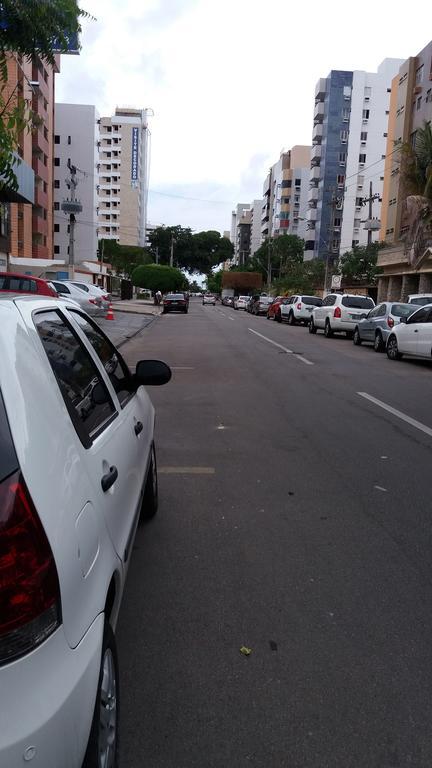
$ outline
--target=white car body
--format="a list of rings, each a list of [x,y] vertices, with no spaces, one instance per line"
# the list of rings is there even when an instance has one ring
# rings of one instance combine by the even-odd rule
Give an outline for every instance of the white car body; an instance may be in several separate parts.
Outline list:
[[[286,302],[282,302],[280,306],[280,312],[282,321],[287,320],[292,324],[299,322],[308,323],[310,319],[313,309],[320,304],[322,300],[318,297],[315,297],[303,295],[290,296]]]
[[[75,286],[94,297],[100,299],[101,305],[104,309],[108,309],[111,299],[110,295],[106,291],[100,287],[89,283],[83,283],[76,281],[64,281],[67,285],[70,283]]]
[[[326,335],[330,337],[333,333],[346,332],[348,335],[354,332],[357,323],[368,314],[375,304],[371,298],[359,295],[351,294],[340,294],[332,293],[327,295],[324,299],[321,307],[315,307],[312,312],[309,327],[312,333],[318,329],[324,330]]]
[[[387,341],[387,353],[390,359],[397,359],[404,355],[416,356],[425,358],[432,359],[432,303],[421,307],[406,319],[404,318],[398,325],[394,327]],[[396,340],[396,349],[393,341]]]
[[[98,685],[105,622],[115,627],[143,496],[153,463],[154,408],[143,386],[115,390],[115,374],[126,375],[116,350],[84,313],[68,302],[42,297],[0,298],[0,426],[0,448],[9,445],[16,460],[16,468],[8,467],[4,451],[0,450],[0,501],[13,497],[10,477],[23,478],[38,525],[42,527],[58,577],[56,619],[48,632],[38,644],[30,631],[31,645],[23,651],[10,636],[28,630],[28,623],[5,635],[0,615],[0,765],[9,768],[20,768],[28,763],[33,768],[81,768],[87,746]],[[89,385],[99,382],[103,394],[102,403],[92,405],[84,387],[81,402],[73,405],[70,389],[83,381],[83,370],[95,374]],[[113,367],[102,361],[86,334],[90,327],[105,344]],[[101,480],[115,467],[119,475],[104,492]],[[32,528],[26,536],[36,550],[40,546]],[[91,418],[95,426],[104,413],[108,413],[93,432],[83,419]],[[5,605],[5,582],[0,579],[0,601]],[[0,563],[4,534],[0,527]]]
[[[203,305],[208,304],[212,304],[214,307],[216,303],[216,301],[215,296],[213,295],[205,294],[203,297]]]
[[[55,289],[61,298],[66,299],[72,299],[79,304],[81,308],[91,316],[104,316],[105,310],[102,306],[102,300],[100,296],[96,297],[81,289],[71,282],[65,281],[52,280],[50,283]]]
[[[241,309],[246,310],[247,306],[249,302],[250,298],[249,296],[240,296],[234,299],[234,309],[239,310]]]
[[[423,306],[432,303],[432,294],[413,294],[408,296],[407,303],[412,304],[418,306]]]

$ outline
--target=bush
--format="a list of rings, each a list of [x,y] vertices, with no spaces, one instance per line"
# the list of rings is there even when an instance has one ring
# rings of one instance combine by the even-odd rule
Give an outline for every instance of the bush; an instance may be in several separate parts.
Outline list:
[[[186,282],[184,274],[177,268],[161,265],[151,264],[136,267],[132,273],[131,277],[133,285],[139,287],[148,289],[153,292],[159,290],[163,293],[182,289]]]

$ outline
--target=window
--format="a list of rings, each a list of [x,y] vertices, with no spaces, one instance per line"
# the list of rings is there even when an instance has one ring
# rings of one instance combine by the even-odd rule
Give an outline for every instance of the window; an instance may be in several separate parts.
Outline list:
[[[90,447],[93,437],[102,431],[115,413],[115,408],[107,389],[88,351],[59,312],[50,311],[36,314],[35,324],[73,424],[81,441],[85,447]],[[104,400],[102,404],[96,404],[92,394],[98,386],[99,401]]]
[[[357,181],[357,187],[358,189],[362,189],[364,184],[364,175],[359,175]]]
[[[344,122],[349,122],[350,114],[350,109],[348,108],[344,108],[342,112],[342,117]]]
[[[421,83],[423,79],[424,69],[424,64],[421,64],[416,70],[416,80],[415,78],[416,85],[420,84]]]
[[[0,290],[7,291],[18,292],[33,293],[37,293],[37,285],[35,281],[30,279],[27,277],[15,277],[3,276],[0,272]]]
[[[54,202],[54,209],[55,211],[59,211],[60,210],[60,206],[59,202]]]
[[[425,102],[428,103],[432,103],[432,89],[430,88],[429,88],[426,94]]]
[[[366,163],[366,154],[362,153],[360,153],[359,156],[359,163],[364,164]]]
[[[290,179],[288,180],[283,180],[281,185],[283,189],[284,188],[291,188],[292,186],[292,180]]]
[[[296,187],[300,187],[301,185],[301,179],[297,179],[296,177],[295,181],[295,185]]]
[[[54,179],[54,187],[55,189],[59,189],[60,187],[60,182],[57,178],[55,181]]]
[[[54,166],[59,167],[60,165],[60,158],[56,157],[54,159]]]
[[[354,229],[358,229],[360,228],[361,220],[357,218],[357,219],[355,218],[353,223]]]
[[[341,143],[347,143],[348,135],[348,131],[346,130],[341,130],[340,135],[340,139]]]
[[[349,100],[351,97],[351,86],[344,86],[343,88],[343,92],[344,100]]]
[[[54,231],[55,233],[59,233],[60,231],[60,227],[58,223],[55,223],[54,226]]]
[[[46,127],[45,126],[43,131],[44,133],[44,137],[47,142],[48,140],[48,131]]]
[[[346,152],[340,152],[339,155],[339,162],[341,165],[345,165],[346,161]]]
[[[322,306],[332,306],[335,304],[336,300],[336,296],[334,295],[328,295],[323,301]]]
[[[361,132],[360,137],[361,142],[366,142],[367,140],[368,133],[366,132]]]
[[[345,175],[341,174],[338,174],[337,177],[337,182],[338,186],[343,186],[345,182]]]
[[[102,364],[105,369],[122,406],[128,401],[135,391],[131,374],[126,364],[118,352],[102,331],[89,320],[77,312],[73,311],[74,318],[82,330],[98,356]]]
[[[416,313],[407,319],[407,324],[422,323],[431,322],[431,311],[429,307],[425,307],[415,312]]]
[[[383,132],[383,137],[388,137],[388,133],[386,131],[384,134]]]
[[[362,113],[362,116],[363,120],[368,120],[370,115],[370,110],[368,109],[364,109]]]
[[[48,187],[47,182],[43,182],[43,189],[44,193],[47,193],[48,189]]]
[[[60,135],[55,135],[54,138],[54,143],[56,144],[60,144]]]
[[[423,97],[419,96],[416,103],[416,107],[417,111],[419,111],[421,107],[422,99],[422,98]]]
[[[369,297],[363,296],[342,296],[342,304],[344,307],[362,309],[372,309],[374,306],[374,302]]]
[[[71,137],[69,134],[68,137],[67,141],[68,145],[71,145]]]
[[[54,245],[54,253],[55,255],[59,255],[60,253],[60,246],[58,245]]]
[[[334,227],[339,228],[341,225],[341,218],[339,217],[335,217],[333,223]]]

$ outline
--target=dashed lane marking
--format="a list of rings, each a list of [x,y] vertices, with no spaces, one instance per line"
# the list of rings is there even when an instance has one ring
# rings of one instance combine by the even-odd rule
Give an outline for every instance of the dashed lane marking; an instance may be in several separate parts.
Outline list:
[[[306,365],[314,365],[314,363],[310,361],[306,358],[290,349],[285,347],[269,338],[254,330],[250,328],[247,329],[254,334],[271,344],[282,350],[286,353],[291,354]]]
[[[207,475],[211,475],[215,474],[215,467],[194,466],[190,467],[174,466],[163,466],[158,468],[158,473],[165,474],[176,474]]]
[[[427,426],[380,400],[372,396],[365,392],[357,392],[358,395],[362,397],[388,412],[417,429],[432,437],[432,428]]]

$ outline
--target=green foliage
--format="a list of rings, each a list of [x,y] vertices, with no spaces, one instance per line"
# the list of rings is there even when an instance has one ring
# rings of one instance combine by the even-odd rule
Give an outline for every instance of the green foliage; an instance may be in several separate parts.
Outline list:
[[[297,293],[312,294],[323,287],[325,270],[325,263],[320,259],[303,262],[293,262],[289,267],[281,278],[274,281],[272,286],[273,292],[280,295]]]
[[[415,143],[413,147],[410,143],[403,144],[401,148],[402,153],[401,162],[401,175],[406,195],[416,195],[423,196],[432,202],[432,128],[431,123],[424,121],[423,127],[417,129],[415,137]]]
[[[171,246],[173,242],[173,265],[191,272],[210,273],[211,269],[232,256],[233,246],[228,239],[221,237],[220,232],[210,231],[193,234],[190,228],[185,228],[178,226],[158,227],[148,234],[154,259],[158,258],[160,264],[170,264]]]
[[[265,280],[267,280],[269,250],[270,248],[270,257],[272,278],[276,276],[280,278],[285,274],[292,269],[293,265],[303,263],[304,241],[296,235],[287,234],[266,240],[248,261],[245,267],[248,271],[255,271],[260,272]]]
[[[159,290],[163,293],[180,290],[188,287],[188,282],[184,275],[179,269],[163,265],[150,264],[136,267],[131,276],[132,281],[135,286],[148,289],[154,292]]]
[[[109,239],[99,240],[99,255],[103,255],[103,261],[111,263],[114,273],[130,277],[135,268],[139,266],[153,263],[153,259],[151,254],[148,249],[135,246],[120,245],[114,240]]]
[[[209,274],[214,267],[221,264],[232,257],[234,251],[232,243],[228,239],[221,236],[219,232],[211,230],[193,234],[193,249],[191,255],[191,262],[189,265],[183,264],[188,270]]]
[[[380,271],[377,265],[378,252],[383,245],[379,243],[374,243],[369,246],[354,246],[351,251],[347,252],[341,256],[340,265],[340,269],[341,273],[346,280],[352,283],[363,283],[369,285],[375,285],[377,281],[377,277]]]
[[[207,290],[212,293],[220,294],[222,290],[222,274],[223,274],[222,270],[218,270],[218,271],[207,276]]]

